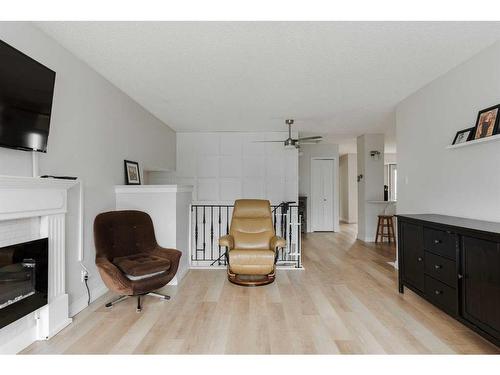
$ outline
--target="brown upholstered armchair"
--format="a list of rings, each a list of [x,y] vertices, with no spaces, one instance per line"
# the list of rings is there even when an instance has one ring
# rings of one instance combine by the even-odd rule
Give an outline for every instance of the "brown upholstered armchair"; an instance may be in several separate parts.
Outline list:
[[[130,210],[114,211],[99,214],[94,220],[94,235],[96,250],[96,265],[104,282],[109,289],[121,296],[117,299],[105,305],[110,307],[130,296],[137,296],[137,312],[142,311],[141,296],[148,295],[157,297],[167,300],[169,296],[153,292],[166,285],[176,274],[181,254],[179,250],[162,248],[157,244],[152,221],[149,215],[145,212]]]
[[[272,221],[272,214],[269,200],[241,199],[235,201],[234,210],[232,216],[229,234],[219,239],[219,245],[227,247],[228,269],[228,280],[239,285],[251,286],[264,285],[274,282],[275,276],[276,250],[286,246],[286,241],[282,238],[276,236]]]

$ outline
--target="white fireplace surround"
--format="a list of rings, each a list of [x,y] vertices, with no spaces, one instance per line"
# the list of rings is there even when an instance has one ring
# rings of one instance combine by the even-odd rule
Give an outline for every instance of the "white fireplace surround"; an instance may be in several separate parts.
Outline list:
[[[35,341],[47,339],[51,337],[71,323],[68,312],[68,296],[65,290],[65,217],[67,210],[67,190],[75,185],[78,181],[46,179],[27,177],[0,176],[0,226],[9,227],[7,231],[0,231],[0,246],[5,246],[21,241],[23,228],[30,227],[29,235],[36,238],[28,238],[24,240],[48,237],[49,253],[48,304],[5,327],[0,330],[0,353],[16,353]],[[16,234],[9,236],[9,232]],[[19,231],[14,229],[19,226]]]

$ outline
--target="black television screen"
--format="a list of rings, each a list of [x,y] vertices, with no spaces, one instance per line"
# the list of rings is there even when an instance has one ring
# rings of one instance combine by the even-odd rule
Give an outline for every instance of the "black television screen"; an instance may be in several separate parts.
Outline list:
[[[55,72],[49,69],[26,55],[0,40],[0,146],[25,150],[31,150],[46,152],[50,123],[55,77]]]

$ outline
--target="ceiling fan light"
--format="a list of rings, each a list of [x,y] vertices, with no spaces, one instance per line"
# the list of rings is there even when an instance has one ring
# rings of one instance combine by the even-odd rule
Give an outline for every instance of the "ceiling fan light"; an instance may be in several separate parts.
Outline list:
[[[288,150],[295,150],[296,148],[296,146],[292,144],[287,144],[289,145],[285,145],[285,149]]]

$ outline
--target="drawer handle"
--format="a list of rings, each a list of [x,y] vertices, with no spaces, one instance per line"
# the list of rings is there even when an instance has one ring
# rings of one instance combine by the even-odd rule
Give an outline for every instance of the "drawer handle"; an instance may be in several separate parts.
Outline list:
[[[437,295],[441,295],[443,292],[439,290],[435,290],[435,294]]]
[[[442,265],[440,265],[436,264],[435,266],[434,264],[434,268],[437,270],[442,268]]]
[[[438,239],[434,240],[434,244],[440,244],[441,242],[441,240],[436,240]]]
[[[420,263],[423,259],[422,257],[418,257],[417,259]]]

